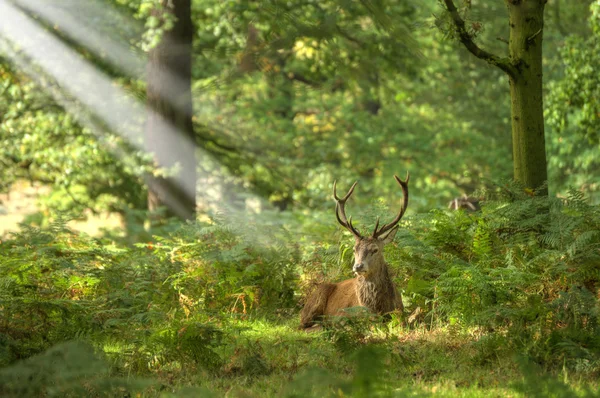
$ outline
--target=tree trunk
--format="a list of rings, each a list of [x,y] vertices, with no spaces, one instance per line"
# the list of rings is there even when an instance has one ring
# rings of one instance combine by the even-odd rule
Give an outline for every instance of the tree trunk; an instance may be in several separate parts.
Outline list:
[[[542,52],[543,16],[546,0],[507,0],[510,27],[509,56],[514,63],[515,67],[514,73],[509,74],[511,101],[511,109],[514,173],[514,178],[529,188],[533,189],[540,188],[547,181],[547,167],[545,147],[542,88]],[[541,194],[547,194],[546,187]]]
[[[464,20],[452,0],[443,0],[453,22],[458,38],[469,52],[504,71],[509,77],[511,100],[511,114],[512,124],[514,179],[529,189],[539,189],[540,194],[547,195],[547,187],[541,188],[547,180],[547,164],[545,150],[542,87],[542,46],[544,11],[547,0],[506,0],[509,13],[510,36],[508,57],[501,57],[484,50],[475,43],[473,33],[469,31]]]
[[[152,211],[160,207],[166,207],[169,214],[184,219],[195,219],[196,199],[196,175],[195,140],[192,122],[191,71],[193,25],[191,17],[191,0],[173,0],[159,11],[159,18],[175,16],[175,23],[171,30],[165,31],[159,44],[150,50],[147,71],[147,103],[149,112],[146,124],[145,137],[147,150],[153,154],[158,165],[162,168],[176,168],[176,173],[168,177],[149,176],[148,208]]]
[[[254,72],[257,68],[256,61],[258,41],[259,39],[259,31],[252,23],[248,23],[248,30],[246,40],[246,45],[241,57],[240,64],[240,71],[243,73],[250,73]]]

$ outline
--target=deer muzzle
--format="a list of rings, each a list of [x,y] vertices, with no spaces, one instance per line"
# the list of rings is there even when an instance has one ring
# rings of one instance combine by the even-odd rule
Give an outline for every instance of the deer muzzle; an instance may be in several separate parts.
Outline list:
[[[355,263],[353,267],[353,272],[359,274],[361,274],[366,272],[366,268],[364,263]]]

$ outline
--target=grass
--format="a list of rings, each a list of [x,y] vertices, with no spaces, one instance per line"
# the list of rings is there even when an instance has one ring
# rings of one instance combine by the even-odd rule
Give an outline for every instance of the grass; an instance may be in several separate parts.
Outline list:
[[[237,397],[319,397],[332,396],[371,397],[428,397],[515,397],[546,396],[551,397],[598,396],[597,367],[588,372],[570,373],[559,368],[553,373],[544,372],[531,364],[523,366],[512,347],[507,346],[504,339],[475,328],[443,326],[430,330],[423,324],[408,328],[397,322],[372,321],[372,317],[340,318],[319,332],[307,333],[297,329],[298,321],[296,314],[277,317],[252,315],[229,314],[210,319],[198,311],[182,326],[167,323],[128,330],[124,323],[113,331],[90,331],[79,337],[88,343],[82,347],[60,344],[43,353],[0,370],[0,396],[3,392],[3,381],[10,380],[23,389],[10,390],[6,396],[119,396],[156,397],[218,396]],[[186,341],[186,327],[200,324],[199,335],[207,338],[199,341],[193,333]],[[201,334],[206,323],[217,326],[217,334]],[[88,354],[90,344],[95,348],[95,354]]]
[[[424,328],[410,329],[378,323],[369,326],[360,340],[351,345],[338,345],[340,336],[327,330],[308,334],[296,329],[297,319],[270,321],[257,318],[233,322],[235,331],[217,351],[224,362],[216,369],[208,370],[186,369],[174,362],[160,364],[142,376],[156,380],[160,387],[147,390],[143,396],[163,396],[167,390],[178,396],[187,391],[198,393],[200,387],[219,396],[240,397],[323,396],[441,396],[464,397],[511,397],[532,396],[521,387],[547,389],[555,383],[559,387],[554,396],[585,396],[585,387],[597,388],[597,383],[581,375],[570,379],[567,384],[562,383],[564,375],[555,375],[546,381],[538,374],[526,376],[516,357],[505,347],[482,343],[482,335],[476,331],[462,332],[449,328],[441,328],[431,331]],[[104,350],[116,353],[116,346],[105,346]]]
[[[195,349],[182,340],[162,345],[149,345],[142,335],[136,340],[137,331],[124,331],[109,337],[100,333],[80,337],[97,349],[93,356],[68,345],[56,346],[43,353],[0,370],[0,396],[14,397],[53,396],[76,396],[197,397],[201,396],[254,397],[405,397],[521,397],[542,396],[547,397],[598,396],[597,372],[568,373],[560,370],[553,374],[541,371],[534,365],[521,365],[514,351],[497,341],[485,341],[489,337],[475,330],[441,327],[432,331],[422,327],[410,329],[378,323],[357,330],[335,328],[312,333],[296,330],[297,319],[291,318],[272,320],[251,317],[244,320],[235,320],[223,326],[226,336],[214,349],[220,361],[207,363],[203,357],[190,360],[189,352]],[[3,392],[3,383],[9,380],[22,388]],[[358,335],[359,339],[349,342],[344,340]]]

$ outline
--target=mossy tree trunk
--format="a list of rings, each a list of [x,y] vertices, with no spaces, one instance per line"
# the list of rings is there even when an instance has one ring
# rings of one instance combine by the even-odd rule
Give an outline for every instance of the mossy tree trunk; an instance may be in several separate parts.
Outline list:
[[[459,13],[452,0],[443,0],[449,12],[460,41],[471,53],[504,71],[509,77],[511,101],[511,118],[514,178],[530,190],[539,189],[540,194],[547,195],[547,188],[543,185],[547,180],[547,167],[544,130],[542,84],[543,80],[542,67],[542,46],[545,0],[505,0],[509,13],[509,53],[507,57],[501,57],[483,50],[473,41],[474,33],[468,30],[464,20]]]
[[[515,67],[515,72],[509,75],[510,86],[514,173],[515,179],[523,183],[526,187],[534,189],[542,186],[547,179],[547,170],[545,146],[542,88],[542,50],[543,16],[546,0],[506,0],[509,11],[510,34],[509,39],[509,56]]]
[[[160,19],[174,19],[173,28],[164,31],[160,43],[150,50],[147,71],[147,103],[149,111],[145,133],[146,149],[154,155],[156,161],[161,168],[177,168],[175,174],[169,177],[151,176],[148,183],[148,206],[151,211],[161,207],[167,208],[169,215],[187,219],[194,219],[196,207],[196,148],[192,120],[191,72],[192,64],[192,40],[194,31],[191,15],[191,0],[173,0],[160,8],[156,16]]]

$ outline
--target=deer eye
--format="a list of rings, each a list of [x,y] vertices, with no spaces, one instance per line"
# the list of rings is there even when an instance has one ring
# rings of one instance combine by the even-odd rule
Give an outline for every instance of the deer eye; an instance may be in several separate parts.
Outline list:
[[[378,248],[375,248],[371,250],[371,252],[372,254],[376,254],[379,250]]]

